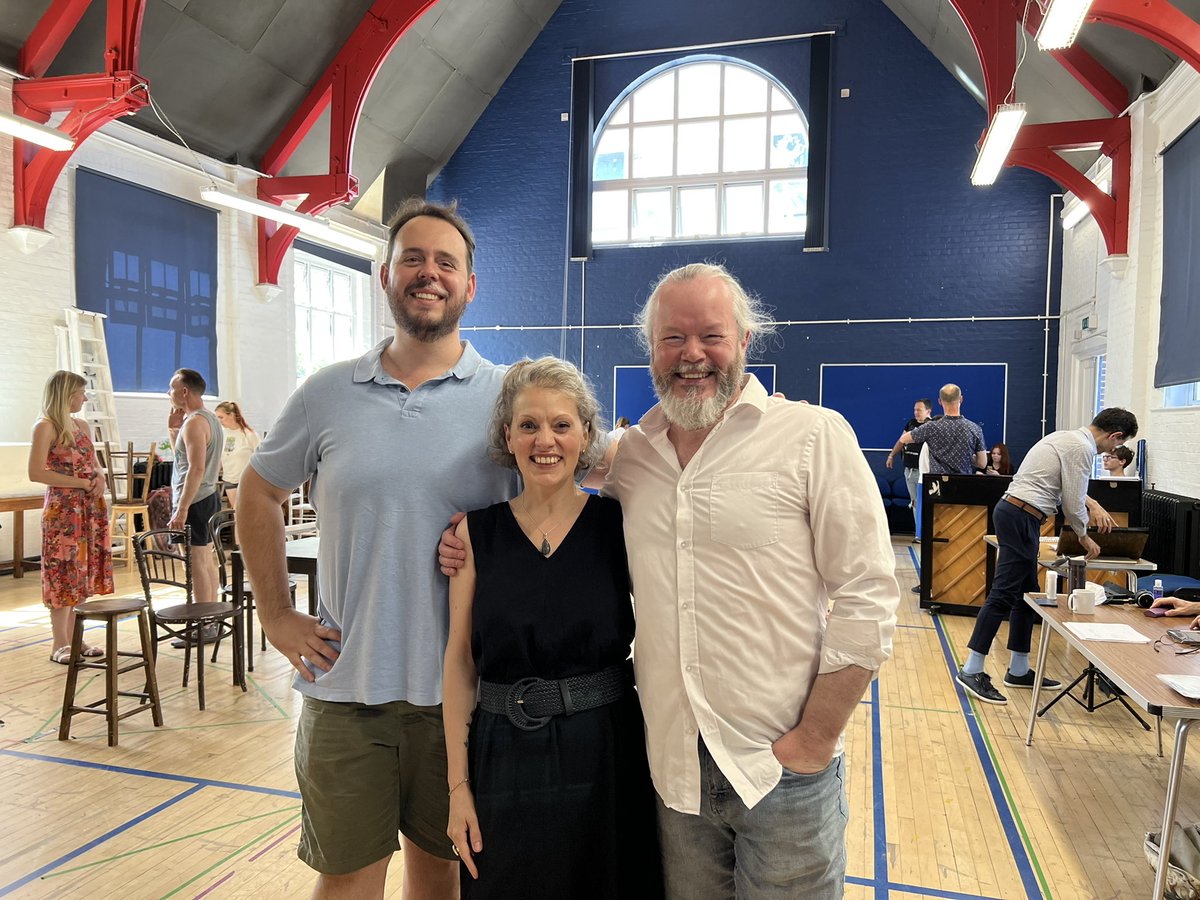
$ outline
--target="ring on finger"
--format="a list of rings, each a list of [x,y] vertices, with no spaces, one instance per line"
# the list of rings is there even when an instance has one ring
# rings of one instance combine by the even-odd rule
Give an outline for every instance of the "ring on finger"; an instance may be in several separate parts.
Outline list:
[[[456,857],[459,857],[459,851],[456,845],[452,843],[452,849]]]

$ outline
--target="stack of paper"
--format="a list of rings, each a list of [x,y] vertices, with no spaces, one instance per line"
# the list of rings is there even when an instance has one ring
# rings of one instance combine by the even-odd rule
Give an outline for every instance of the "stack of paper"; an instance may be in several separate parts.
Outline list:
[[[1098,623],[1066,622],[1065,627],[1081,640],[1107,642],[1150,643],[1151,639],[1143,635],[1127,624],[1111,623]]]
[[[1192,700],[1200,700],[1200,676],[1192,675],[1177,675],[1159,674],[1157,677],[1177,692]]]

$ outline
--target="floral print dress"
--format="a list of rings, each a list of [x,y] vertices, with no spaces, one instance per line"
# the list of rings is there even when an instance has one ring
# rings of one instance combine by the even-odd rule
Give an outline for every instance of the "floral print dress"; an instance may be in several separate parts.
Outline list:
[[[93,595],[112,594],[114,590],[108,513],[104,498],[90,496],[82,489],[50,486],[47,490],[42,516],[42,592],[44,605],[50,609],[72,607]],[[73,446],[62,446],[57,440],[51,445],[46,464],[47,470],[70,476],[92,479],[99,471],[94,447],[86,429],[75,425]]]

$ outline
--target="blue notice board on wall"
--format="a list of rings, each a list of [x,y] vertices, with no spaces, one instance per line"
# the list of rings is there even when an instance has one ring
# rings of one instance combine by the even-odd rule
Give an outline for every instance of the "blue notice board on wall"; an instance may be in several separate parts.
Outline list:
[[[963,390],[962,414],[981,426],[988,447],[1005,440],[1007,363],[960,364],[825,364],[821,365],[820,405],[836,410],[849,421],[863,450],[890,451],[912,413],[914,402],[922,397],[934,400],[933,415],[942,414],[937,398],[941,385],[955,383]]]
[[[636,424],[645,413],[657,403],[648,366],[614,366],[612,415],[613,421],[622,416],[627,417],[631,423]],[[763,385],[769,395],[775,392],[775,365],[747,365],[747,372],[754,374]]]

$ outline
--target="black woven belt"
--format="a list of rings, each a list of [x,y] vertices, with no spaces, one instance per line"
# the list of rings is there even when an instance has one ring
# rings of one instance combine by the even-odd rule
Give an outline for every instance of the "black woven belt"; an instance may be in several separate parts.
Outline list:
[[[522,730],[531,731],[545,726],[554,715],[567,715],[609,704],[621,698],[633,688],[632,666],[627,662],[600,671],[558,680],[546,680],[530,676],[510,685],[481,681],[479,706],[486,712],[505,715],[514,726]]]

